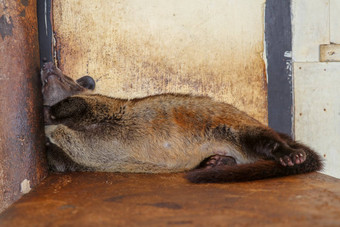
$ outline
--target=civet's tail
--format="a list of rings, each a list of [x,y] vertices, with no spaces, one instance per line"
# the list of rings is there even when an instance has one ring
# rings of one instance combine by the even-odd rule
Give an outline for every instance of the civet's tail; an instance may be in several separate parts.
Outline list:
[[[250,181],[291,175],[300,174],[322,170],[323,166],[322,160],[320,156],[309,148],[302,144],[296,142],[287,137],[286,140],[291,147],[295,149],[303,149],[306,154],[306,160],[302,163],[291,167],[287,166],[282,166],[280,163],[273,160],[261,160],[254,163],[237,165],[231,166],[218,166],[208,169],[199,169],[193,170],[187,173],[186,178],[190,181],[194,183],[208,183],[231,182]]]

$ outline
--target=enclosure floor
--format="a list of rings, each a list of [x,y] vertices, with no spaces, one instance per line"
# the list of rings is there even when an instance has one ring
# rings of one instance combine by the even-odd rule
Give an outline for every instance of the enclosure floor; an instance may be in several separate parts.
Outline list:
[[[69,174],[51,175],[33,190],[0,215],[0,226],[246,226],[270,226],[274,224],[281,226],[340,226],[340,180],[317,173],[244,183],[214,184],[191,184],[184,179],[182,174],[163,174],[159,175],[145,174],[89,173],[73,173]]]

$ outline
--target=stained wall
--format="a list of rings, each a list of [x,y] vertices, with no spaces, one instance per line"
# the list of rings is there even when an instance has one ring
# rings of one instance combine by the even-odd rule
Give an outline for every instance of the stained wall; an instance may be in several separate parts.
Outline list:
[[[53,11],[55,47],[55,54],[57,65],[68,75],[76,79],[86,74],[94,77],[97,83],[97,93],[124,98],[130,98],[166,92],[176,92],[209,95],[219,100],[228,102],[247,112],[262,122],[267,124],[267,86],[263,56],[264,17],[263,13],[265,0],[249,0],[245,1],[231,0],[210,1],[198,0],[142,0],[112,1],[100,0],[96,1],[88,0],[59,0],[53,2]]]

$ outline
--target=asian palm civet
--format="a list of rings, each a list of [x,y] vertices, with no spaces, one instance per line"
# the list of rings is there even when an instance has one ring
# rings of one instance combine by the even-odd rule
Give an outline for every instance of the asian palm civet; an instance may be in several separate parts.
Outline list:
[[[295,141],[286,135],[278,133],[231,105],[215,101],[209,97],[178,94],[163,94],[133,99],[120,99],[91,93],[95,86],[94,80],[88,76],[83,77],[76,81],[64,75],[52,62],[44,64],[41,71],[42,89],[44,104],[45,130],[49,145],[47,152],[48,161],[51,169],[57,171],[95,171],[118,172],[153,173],[162,173],[188,171],[186,176],[189,181],[197,183],[216,182],[246,181],[304,173],[321,170],[322,166],[321,157],[308,147]]]

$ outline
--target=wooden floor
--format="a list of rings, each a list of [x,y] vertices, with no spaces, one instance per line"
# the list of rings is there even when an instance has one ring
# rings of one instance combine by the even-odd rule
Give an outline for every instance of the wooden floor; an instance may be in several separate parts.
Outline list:
[[[189,183],[183,178],[183,174],[164,174],[160,175],[103,173],[74,173],[61,175],[51,175],[36,188],[13,205],[0,215],[0,226],[246,226],[270,226],[274,225],[285,226],[340,226],[340,180],[317,173],[297,176],[243,183],[219,184],[203,184],[197,185]]]

